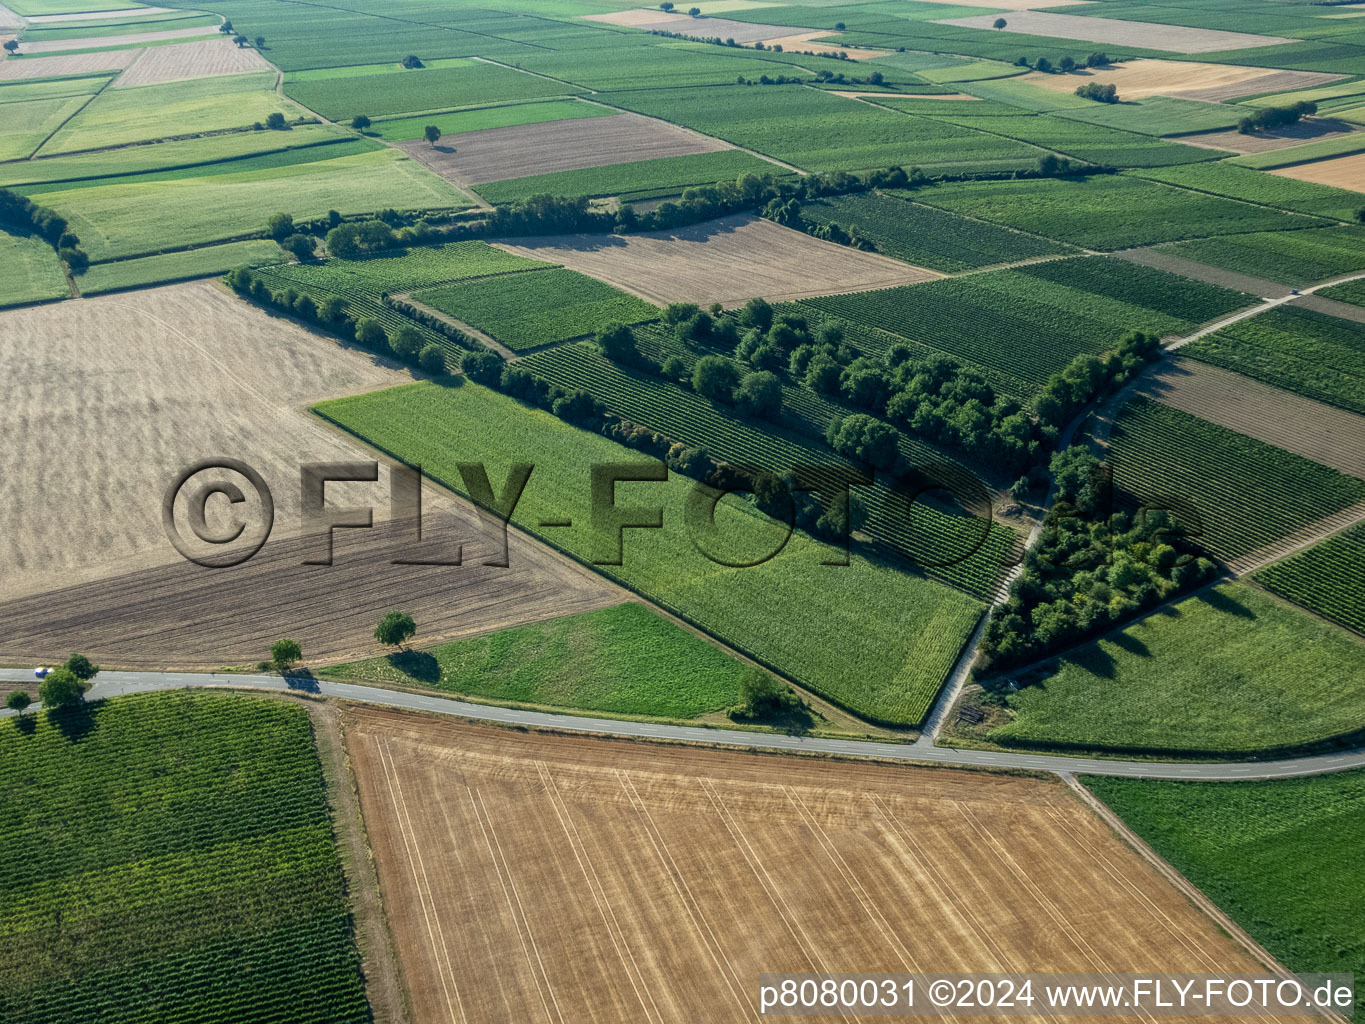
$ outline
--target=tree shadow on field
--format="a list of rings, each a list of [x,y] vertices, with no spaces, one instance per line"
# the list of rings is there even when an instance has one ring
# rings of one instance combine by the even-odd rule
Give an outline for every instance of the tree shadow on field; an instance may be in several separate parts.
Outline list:
[[[317,680],[309,668],[298,668],[288,670],[282,674],[288,689],[313,693],[318,693],[320,688]]]
[[[1150,656],[1150,648],[1141,640],[1127,631],[1116,633],[1111,639],[1113,643],[1118,647],[1131,654],[1141,657]]]
[[[434,656],[426,652],[405,650],[386,655],[389,665],[416,681],[433,685],[440,682],[442,672],[439,663]]]
[[[65,739],[73,743],[79,742],[95,728],[99,705],[83,702],[72,707],[49,709],[46,713],[49,724],[62,734]]]
[[[1207,591],[1200,596],[1200,600],[1218,610],[1225,613],[1236,617],[1253,620],[1257,618],[1255,612],[1229,595],[1215,588]]]
[[[799,707],[779,712],[768,712],[751,715],[731,715],[733,720],[750,724],[766,726],[783,732],[789,735],[803,735],[809,733],[816,723],[816,718],[807,704]]]
[[[1099,678],[1106,679],[1113,679],[1116,675],[1116,659],[1099,644],[1095,643],[1070,658],[1060,659],[1058,665],[1069,661]]]
[[[22,716],[17,716],[13,719],[16,730],[21,734],[27,736],[32,736],[36,730],[38,716],[34,714],[26,714]]]

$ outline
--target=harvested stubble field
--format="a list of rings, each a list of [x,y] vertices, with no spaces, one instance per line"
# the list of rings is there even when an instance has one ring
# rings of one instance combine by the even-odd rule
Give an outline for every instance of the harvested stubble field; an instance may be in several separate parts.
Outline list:
[[[746,213],[671,231],[624,235],[581,235],[507,240],[496,245],[511,253],[567,266],[659,303],[682,301],[733,306],[759,295],[772,301],[893,286],[934,278],[938,274],[882,256],[826,242]]]
[[[79,75],[108,70],[120,70],[127,67],[140,52],[136,49],[126,49],[101,52],[73,54],[58,56],[0,60],[0,81],[46,78]]]
[[[1365,152],[1271,170],[1269,174],[1351,190],[1358,193],[1365,192]]]
[[[355,449],[311,423],[299,407],[309,399],[375,388],[404,379],[404,375],[374,364],[373,359],[262,313],[210,283],[196,283],[0,314],[0,374],[10,387],[0,409],[0,434],[26,440],[6,447],[0,473],[0,568],[7,598],[50,590],[177,558],[162,530],[159,507],[162,493],[176,472],[200,458],[229,454],[254,464],[275,489],[278,526],[298,525],[298,462],[355,458]],[[71,408],[72,395],[80,395],[78,412]]]
[[[1302,145],[1307,142],[1322,141],[1340,138],[1358,130],[1357,126],[1331,119],[1311,118],[1282,128],[1247,134],[1235,131],[1214,132],[1185,136],[1181,141],[1192,145],[1242,154],[1253,154],[1271,152]]]
[[[226,37],[172,45],[146,48],[114,81],[113,87],[138,86],[205,77],[271,70],[270,66],[255,48],[237,46]]]
[[[1251,971],[1255,965],[1241,950],[1057,782],[925,769],[813,761],[509,731],[357,707],[346,714],[347,743],[396,941],[408,977],[415,1021],[521,1021],[540,1018],[612,1022],[750,1019],[758,1013],[755,978],[760,972],[887,971]]]
[[[401,143],[402,150],[455,183],[481,183],[660,158],[714,152],[732,148],[726,143],[656,120],[629,113],[603,117],[581,118],[467,132],[452,145],[439,143],[434,146],[419,140]]]
[[[1144,379],[1139,391],[1162,403],[1365,480],[1365,417],[1294,394],[1217,366],[1181,358]]]
[[[1069,39],[1120,46],[1132,46],[1178,53],[1209,53],[1270,46],[1295,41],[1287,38],[1146,22],[1125,21],[1116,19],[1028,11],[1018,12],[1010,18],[1003,32],[1028,34],[1057,39]],[[939,24],[986,29],[992,28],[997,16],[988,14],[944,21]]]
[[[161,31],[69,39],[53,39],[35,42],[24,42],[23,49],[28,53],[38,55],[87,49],[95,50],[165,43],[175,40],[207,36],[214,30],[200,26]]]
[[[1068,94],[1074,90],[1078,76],[1089,82],[1104,85],[1115,84],[1122,99],[1131,100],[1154,96],[1167,96],[1215,102],[1272,91],[1307,87],[1341,79],[1340,75],[1293,71],[1279,71],[1264,67],[1150,59],[1124,61],[1103,69],[1089,69],[1069,76],[1035,72],[1023,76],[1019,80],[1041,88]]]

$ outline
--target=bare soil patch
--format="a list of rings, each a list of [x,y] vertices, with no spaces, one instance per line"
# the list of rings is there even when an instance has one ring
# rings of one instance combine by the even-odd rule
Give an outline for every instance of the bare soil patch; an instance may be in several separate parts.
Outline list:
[[[837,31],[808,30],[797,27],[745,22],[713,17],[694,17],[684,14],[666,14],[662,12],[637,9],[585,16],[583,19],[649,31],[662,31],[698,38],[732,39],[741,45],[762,42],[766,45],[781,45],[784,50],[845,51],[852,59],[868,59],[886,55],[892,51],[851,48],[828,40],[839,35]]]
[[[432,146],[421,139],[397,144],[409,155],[456,185],[478,184],[534,175],[731,149],[729,144],[667,123],[635,114],[625,113],[602,117],[572,119],[545,123],[465,132]]]
[[[1146,378],[1137,390],[1172,407],[1294,453],[1365,480],[1365,417],[1288,392],[1239,374],[1193,360],[1180,359]]]
[[[1115,45],[1125,45],[1181,53],[1203,53],[1268,46],[1293,42],[1288,38],[1142,22],[1030,11],[1018,11],[1001,32],[1018,33]],[[978,15],[936,23],[980,29],[993,29],[995,15]]]
[[[1081,83],[1115,84],[1122,99],[1138,99],[1157,95],[1217,102],[1254,94],[1315,86],[1337,80],[1344,76],[1315,72],[1277,71],[1260,67],[1151,59],[1138,59],[1098,69],[1088,69],[1065,75],[1031,72],[1017,80],[1055,91],[1070,93]]]
[[[272,66],[253,48],[235,46],[227,37],[143,49],[139,57],[112,83],[113,87],[145,85],[196,78],[235,74],[255,71],[272,70]]]
[[[104,70],[118,70],[127,67],[142,50],[133,48],[127,49],[44,57],[40,56],[13,58],[0,60],[0,81],[6,81],[77,75]]]
[[[1318,141],[1342,136],[1360,131],[1359,127],[1340,120],[1311,118],[1284,128],[1250,134],[1245,134],[1235,131],[1224,131],[1179,136],[1179,142],[1206,148],[1246,154],[1274,151],[1296,146],[1308,141]]]
[[[23,49],[32,54],[146,44],[168,40],[208,35],[215,31],[212,27],[199,27],[138,33],[67,40],[51,40],[24,44]]]
[[[625,235],[580,235],[508,240],[497,245],[508,252],[561,264],[658,303],[682,301],[736,305],[756,295],[774,301],[895,286],[941,277],[938,273],[878,255],[827,242],[750,215],[739,215],[671,231]]]
[[[1365,152],[1339,157],[1272,170],[1267,173],[1365,193]]]
[[[139,17],[171,12],[176,9],[153,6],[142,6],[125,10],[114,10],[94,11],[47,15],[34,15],[27,18],[31,23],[44,25],[48,24],[90,20],[106,20],[111,18],[135,15]]]
[[[760,972],[1253,971],[1256,963],[1059,782],[933,769],[842,763],[503,730],[366,708],[350,708],[345,715],[347,745],[416,1021],[734,1021],[756,1019]]]

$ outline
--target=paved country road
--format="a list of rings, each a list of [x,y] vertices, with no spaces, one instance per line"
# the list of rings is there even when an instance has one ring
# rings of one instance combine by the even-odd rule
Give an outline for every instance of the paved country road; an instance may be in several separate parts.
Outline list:
[[[1206,780],[1268,779],[1325,773],[1365,766],[1365,748],[1276,761],[1230,762],[1191,764],[1115,760],[948,748],[913,744],[846,740],[589,718],[470,703],[455,699],[317,679],[286,679],[270,675],[122,672],[101,672],[87,697],[93,700],[143,692],[212,687],[307,693],[376,705],[524,726],[542,727],[596,734],[685,741],[780,751],[805,752],[959,765],[1146,778]],[[31,670],[0,669],[0,682],[30,682],[34,678]],[[0,711],[0,717],[11,717],[14,712]]]

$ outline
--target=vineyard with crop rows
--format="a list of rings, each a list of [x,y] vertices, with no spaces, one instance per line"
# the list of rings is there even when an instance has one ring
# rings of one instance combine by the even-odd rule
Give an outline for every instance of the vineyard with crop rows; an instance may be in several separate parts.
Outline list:
[[[1360,524],[1331,537],[1292,557],[1264,568],[1254,574],[1254,579],[1263,586],[1312,611],[1359,633],[1365,634],[1365,589],[1360,584],[1365,578],[1365,524]]]
[[[287,1021],[303,1024],[362,1024],[370,1019],[350,922],[345,882],[334,842],[321,770],[304,708],[274,701],[208,693],[170,693],[126,697],[54,715],[42,712],[0,730],[0,859],[0,1018],[8,1024],[65,1024],[96,1020],[110,1024],[239,1024],[244,1021]]]

